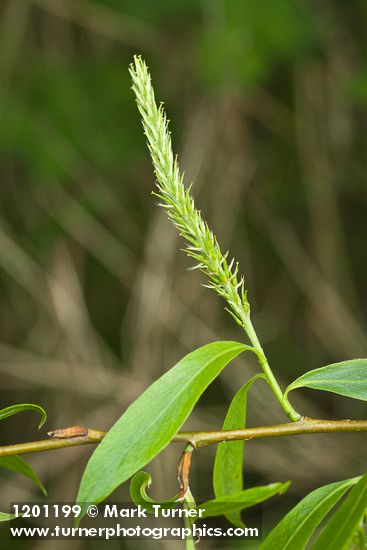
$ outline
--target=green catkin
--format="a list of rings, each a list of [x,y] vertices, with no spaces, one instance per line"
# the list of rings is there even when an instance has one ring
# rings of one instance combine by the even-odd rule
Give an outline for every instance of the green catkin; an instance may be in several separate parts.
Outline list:
[[[160,200],[159,205],[166,209],[168,216],[178,229],[181,236],[187,241],[186,248],[187,254],[197,262],[192,269],[199,269],[208,276],[209,281],[205,286],[213,289],[228,303],[226,308],[240,326],[246,328],[250,307],[244,287],[244,277],[238,278],[238,263],[233,260],[228,262],[228,253],[222,254],[217,240],[197,209],[190,193],[190,188],[184,188],[183,177],[180,173],[177,158],[173,154],[170,133],[168,129],[168,121],[162,105],[157,106],[149,72],[145,63],[139,56],[134,56],[134,63],[129,68],[133,84],[132,88],[135,94],[155,172],[157,189],[154,193]]]
[[[228,253],[222,254],[217,240],[197,209],[190,193],[191,186],[186,188],[183,183],[183,177],[180,173],[177,158],[173,155],[170,133],[168,129],[168,121],[162,105],[157,106],[148,68],[140,56],[134,56],[134,62],[129,69],[133,83],[132,88],[135,94],[156,176],[156,189],[154,193],[159,199],[159,205],[166,209],[168,216],[186,241],[186,253],[197,262],[192,269],[200,269],[208,278],[207,287],[214,289],[226,302],[226,309],[245,331],[251,342],[265,376],[278,401],[290,419],[296,421],[301,417],[288,402],[272,372],[250,319],[250,307],[244,285],[244,279],[238,275],[239,270],[238,263],[233,259],[228,263]]]

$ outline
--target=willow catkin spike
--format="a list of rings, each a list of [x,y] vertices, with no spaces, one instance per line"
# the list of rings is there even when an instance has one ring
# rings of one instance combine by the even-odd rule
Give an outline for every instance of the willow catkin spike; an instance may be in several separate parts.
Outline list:
[[[246,327],[250,307],[245,292],[238,292],[242,285],[242,280],[238,281],[238,264],[233,261],[228,266],[227,259],[228,253],[223,254],[215,237],[197,208],[188,188],[184,187],[182,174],[180,174],[177,158],[173,153],[170,133],[168,129],[168,121],[162,103],[157,106],[149,72],[145,63],[139,56],[134,56],[134,62],[129,68],[133,84],[132,88],[135,94],[153,164],[156,178],[156,189],[154,193],[159,199],[159,204],[165,208],[168,215],[184,239],[189,243],[186,252],[189,256],[195,259],[197,263],[195,267],[201,270],[209,279],[209,287],[214,289],[228,304],[230,309],[236,320],[241,326]]]

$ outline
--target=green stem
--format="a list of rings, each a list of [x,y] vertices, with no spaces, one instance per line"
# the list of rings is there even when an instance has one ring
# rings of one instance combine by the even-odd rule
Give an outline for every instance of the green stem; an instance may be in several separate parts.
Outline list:
[[[250,314],[246,314],[246,316],[243,320],[243,327],[257,353],[260,365],[264,373],[268,383],[279,403],[291,421],[294,422],[298,421],[302,417],[295,410],[284,396],[282,391],[271,369],[265,354],[250,318]]]
[[[191,533],[189,536],[185,537],[185,550],[195,550],[195,541],[192,535],[192,528],[193,522],[190,517],[184,516],[184,527],[190,529]],[[188,488],[186,493],[184,505],[185,509],[196,509],[196,504],[194,498],[189,488]]]
[[[199,269],[210,279],[206,285],[212,289],[227,302],[227,309],[237,323],[245,329],[258,355],[260,364],[268,382],[278,401],[290,420],[297,421],[300,417],[285,398],[272,372],[250,319],[250,306],[244,286],[244,279],[239,277],[239,265],[235,260],[229,261],[228,252],[223,254],[216,238],[197,208],[188,188],[184,186],[177,159],[173,153],[170,133],[168,129],[168,121],[162,105],[157,106],[150,76],[146,64],[139,56],[135,56],[130,70],[135,94],[155,172],[157,189],[154,194],[159,198],[161,206],[165,208],[169,217],[187,243],[186,253],[197,262],[194,267]]]

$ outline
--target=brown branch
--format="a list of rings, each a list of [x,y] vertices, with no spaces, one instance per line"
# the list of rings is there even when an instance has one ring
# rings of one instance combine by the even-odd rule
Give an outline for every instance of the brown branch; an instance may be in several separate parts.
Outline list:
[[[303,417],[299,421],[283,424],[243,429],[219,431],[212,431],[178,432],[171,441],[189,443],[196,448],[216,443],[228,441],[257,439],[261,438],[320,433],[355,432],[367,431],[367,420],[340,420],[334,421],[314,419]],[[68,447],[99,443],[107,432],[88,429],[86,435],[66,436],[58,437],[54,435],[50,439],[4,446],[0,446],[0,456],[6,456],[51,450]],[[69,428],[59,431],[65,434]]]

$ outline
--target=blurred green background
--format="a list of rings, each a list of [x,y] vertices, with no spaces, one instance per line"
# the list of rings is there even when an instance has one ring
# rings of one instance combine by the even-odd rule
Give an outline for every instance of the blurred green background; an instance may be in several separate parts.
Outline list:
[[[136,52],[143,55],[151,70],[158,100],[164,100],[171,123],[174,146],[199,206],[223,246],[236,256],[244,273],[255,325],[282,386],[309,369],[353,357],[367,356],[366,161],[367,60],[366,51],[367,0],[292,0],[2,0],[0,7],[0,194],[0,338],[1,408],[16,402],[39,402],[50,415],[42,435],[36,432],[36,419],[30,412],[1,423],[2,443],[36,440],[51,429],[76,424],[107,430],[134,398],[187,352],[216,339],[243,339],[243,334],[223,309],[223,303],[203,286],[200,273],[187,271],[190,261],[179,250],[182,243],[151,195],[154,178],[130,84],[128,66]],[[245,485],[293,479],[289,494],[275,500],[263,509],[265,531],[306,493],[321,484],[363,473],[366,469],[366,446],[363,434],[291,437],[246,444]],[[30,461],[45,483],[52,501],[72,501],[91,448],[77,448],[29,456]],[[232,395],[258,368],[250,357],[242,357],[206,393],[185,427],[195,429],[219,429]],[[328,418],[366,418],[365,404],[307,389],[294,395],[294,405],[305,415]],[[176,492],[176,468],[181,448],[172,444],[148,468],[153,475],[153,496],[166,497]],[[259,383],[250,391],[249,425],[282,422],[285,417],[267,389]],[[214,447],[196,453],[192,470],[192,490],[199,501],[212,496],[211,481]],[[41,498],[29,481],[3,472],[1,509],[10,501]],[[65,541],[57,547],[94,548],[98,542]],[[140,543],[109,541],[109,548],[138,548]],[[49,548],[49,541],[20,541],[19,546]],[[146,547],[182,548],[170,540]],[[115,500],[128,498],[125,486],[115,493]],[[202,548],[227,548],[202,542]]]

